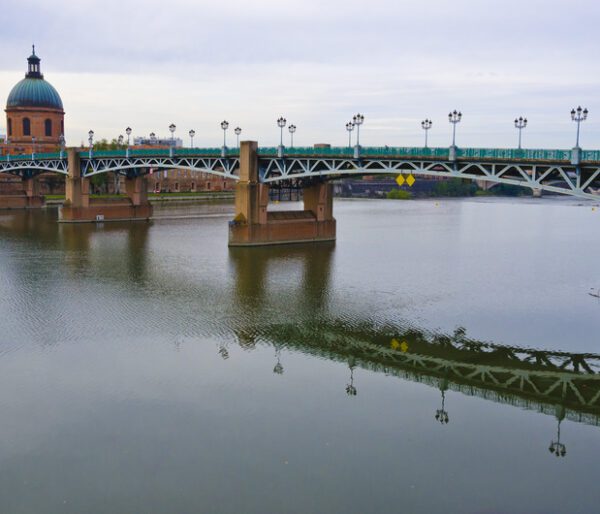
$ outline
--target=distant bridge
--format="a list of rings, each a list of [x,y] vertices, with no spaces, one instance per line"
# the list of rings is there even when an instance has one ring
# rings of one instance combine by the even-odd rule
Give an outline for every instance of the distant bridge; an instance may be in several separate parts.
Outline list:
[[[309,148],[285,148],[259,147],[257,151],[259,181],[267,185],[287,181],[311,182],[315,180],[326,181],[346,177],[377,174],[452,177],[518,186],[583,198],[600,199],[600,151],[491,149],[473,148],[364,147],[359,149],[346,147]],[[180,169],[211,174],[234,180],[239,180],[240,159],[238,149],[197,148],[193,149],[156,149],[101,151],[82,150],[78,152],[81,164],[81,176],[86,178],[105,173],[116,173],[132,178],[167,169]],[[0,160],[0,173],[7,173],[27,179],[43,173],[69,174],[66,153],[7,156]]]

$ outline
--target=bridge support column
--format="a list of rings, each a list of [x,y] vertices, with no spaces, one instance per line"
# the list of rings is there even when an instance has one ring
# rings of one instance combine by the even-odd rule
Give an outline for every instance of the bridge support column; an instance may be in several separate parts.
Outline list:
[[[65,202],[59,213],[59,222],[89,222],[147,220],[152,214],[152,207],[148,202],[146,188],[147,182],[145,177],[134,177],[126,181],[127,198],[103,199],[89,199],[89,179],[82,177],[79,150],[75,148],[69,148],[67,152],[68,162],[68,175],[66,181],[66,195]]]
[[[35,177],[22,179],[20,189],[18,184],[18,180],[11,184],[12,187],[14,183],[14,192],[9,192],[4,194],[0,194],[0,209],[22,209],[39,208],[43,207],[45,202],[43,196],[40,192],[40,186],[38,177]]]
[[[331,241],[336,239],[336,226],[333,217],[332,188],[330,184],[320,183],[305,188],[304,211],[268,211],[269,193],[269,185],[259,183],[258,169],[257,142],[242,142],[240,148],[240,179],[236,186],[235,219],[229,223],[229,246],[253,246],[310,242]]]

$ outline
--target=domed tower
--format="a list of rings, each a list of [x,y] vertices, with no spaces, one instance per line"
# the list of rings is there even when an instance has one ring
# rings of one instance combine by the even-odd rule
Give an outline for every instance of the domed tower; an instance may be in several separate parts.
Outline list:
[[[35,53],[35,45],[32,54],[28,59],[28,70],[24,79],[17,83],[9,94],[5,111],[7,116],[7,136],[9,144],[14,147],[22,147],[28,152],[35,143],[35,152],[53,151],[60,143],[60,137],[64,132],[64,113],[62,101],[56,89],[44,79],[40,69],[40,59]]]

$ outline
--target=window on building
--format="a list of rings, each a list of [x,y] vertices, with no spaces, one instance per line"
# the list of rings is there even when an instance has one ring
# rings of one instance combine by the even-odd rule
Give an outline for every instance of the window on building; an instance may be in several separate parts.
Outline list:
[[[49,137],[52,136],[52,120],[48,119],[46,119],[44,123],[45,129],[45,136]]]
[[[8,120],[8,136],[12,136],[12,120],[10,117]]]
[[[61,120],[61,134],[64,135],[64,120]]]
[[[26,136],[30,136],[31,134],[31,126],[30,119],[28,118],[23,118],[22,122],[23,126],[23,135]]]
[[[209,190],[211,189],[211,184],[212,183],[208,182],[206,184],[206,189]]]
[[[179,192],[179,184],[177,181],[175,184],[175,191],[178,192]]]
[[[191,185],[191,190],[194,191],[196,190],[196,187],[195,182],[192,182]]]

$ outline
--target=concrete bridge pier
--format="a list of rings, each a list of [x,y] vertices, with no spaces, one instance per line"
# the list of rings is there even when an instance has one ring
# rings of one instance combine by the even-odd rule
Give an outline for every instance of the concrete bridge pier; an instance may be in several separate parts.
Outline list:
[[[236,186],[235,215],[229,226],[229,246],[254,246],[311,242],[334,241],[336,237],[336,222],[333,216],[333,190],[330,183],[315,183],[304,188],[304,210],[268,212],[269,194],[269,186],[259,182],[258,167],[257,142],[241,142],[239,181]]]
[[[147,180],[145,176],[127,178],[126,183],[127,198],[105,199],[89,199],[89,179],[82,176],[80,155],[77,148],[68,148],[67,152],[68,164],[68,175],[66,179],[66,195],[65,202],[59,213],[59,221],[64,222],[126,221],[139,220],[148,220],[152,214],[152,209],[147,196]]]

